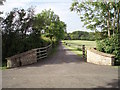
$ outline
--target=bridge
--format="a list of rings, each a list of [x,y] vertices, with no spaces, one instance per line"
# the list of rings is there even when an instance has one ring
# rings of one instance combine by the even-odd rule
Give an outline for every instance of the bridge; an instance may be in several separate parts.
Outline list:
[[[36,63],[33,64],[20,67],[13,68],[5,70],[2,71],[3,83],[3,88],[117,88],[118,86],[118,68],[113,67],[111,66],[97,65],[85,62],[82,58],[78,56],[66,48],[65,48],[61,43],[57,49],[57,51],[54,55],[50,56],[47,58],[40,60]]]

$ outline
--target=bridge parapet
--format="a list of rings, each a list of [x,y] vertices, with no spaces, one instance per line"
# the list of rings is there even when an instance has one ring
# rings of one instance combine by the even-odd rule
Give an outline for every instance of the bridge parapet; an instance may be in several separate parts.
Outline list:
[[[87,62],[88,62],[101,65],[114,65],[115,59],[115,55],[105,53],[95,50],[97,49],[92,48],[91,49],[87,49]]]
[[[51,49],[52,45],[51,43],[50,45],[49,45],[45,47],[33,49],[19,54],[6,58],[7,60],[7,68],[10,68],[22,66],[35,63],[39,60],[47,57]]]

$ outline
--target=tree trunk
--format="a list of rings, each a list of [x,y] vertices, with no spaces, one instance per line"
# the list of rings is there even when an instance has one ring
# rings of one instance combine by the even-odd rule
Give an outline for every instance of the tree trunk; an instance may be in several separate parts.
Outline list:
[[[115,34],[115,27],[116,15],[116,10],[114,5],[114,16],[113,27],[113,37]],[[114,4],[115,6],[115,3]]]
[[[118,16],[117,23],[117,33],[119,34],[120,33],[119,24],[119,19],[120,9],[118,8],[117,12]]]
[[[107,4],[107,9],[108,7],[107,12],[108,16],[107,22],[108,32],[108,37],[112,36],[110,34],[110,12],[108,6],[109,7]]]
[[[110,30],[109,19],[107,21],[108,33],[108,37],[110,37]]]

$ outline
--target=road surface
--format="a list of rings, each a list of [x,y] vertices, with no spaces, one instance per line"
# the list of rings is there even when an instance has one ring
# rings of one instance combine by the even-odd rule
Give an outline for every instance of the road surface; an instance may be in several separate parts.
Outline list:
[[[118,87],[118,69],[112,66],[107,66],[97,65],[89,63],[84,62],[81,57],[78,56],[73,53],[64,47],[65,46],[60,45],[58,48],[56,53],[48,58],[41,60],[37,63],[30,65],[25,66],[11,69],[3,70],[2,73],[2,80],[3,78],[2,84],[3,88],[114,88]]]

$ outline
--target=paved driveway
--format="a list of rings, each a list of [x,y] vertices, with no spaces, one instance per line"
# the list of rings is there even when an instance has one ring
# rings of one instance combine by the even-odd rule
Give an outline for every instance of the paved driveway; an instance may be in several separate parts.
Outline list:
[[[60,45],[56,53],[52,56],[43,60],[39,61],[39,62],[34,64],[21,67],[17,68],[9,69],[3,71],[2,74],[3,84],[3,88],[103,88],[107,87],[110,88],[115,87],[113,88],[118,87],[118,69],[112,66],[105,66],[92,64],[82,61],[82,58],[76,55],[64,47],[65,46]]]

